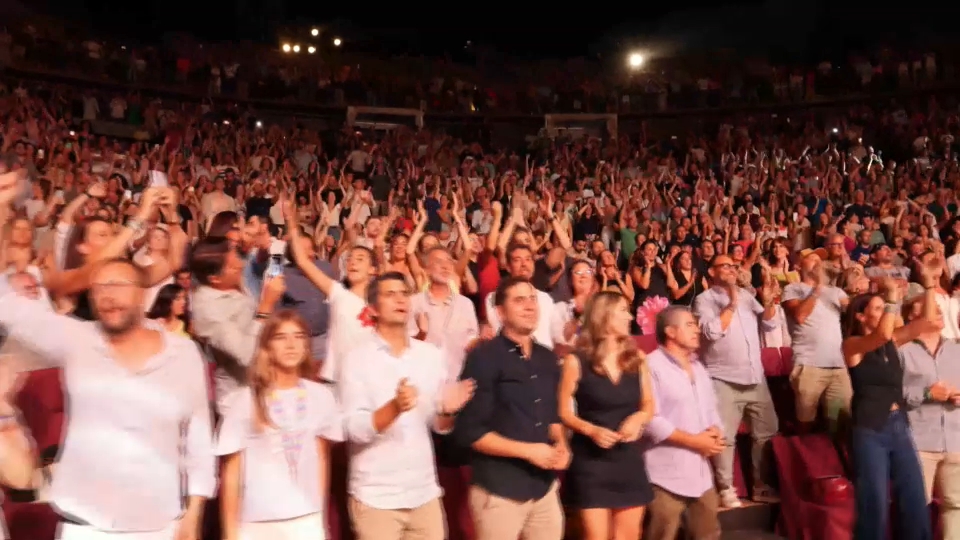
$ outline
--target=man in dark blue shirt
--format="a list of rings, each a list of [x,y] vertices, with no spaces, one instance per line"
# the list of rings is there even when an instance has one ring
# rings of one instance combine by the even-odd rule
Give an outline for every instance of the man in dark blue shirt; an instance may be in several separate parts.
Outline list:
[[[558,415],[557,394],[560,373],[558,357],[550,350],[536,343],[532,337],[540,315],[537,298],[537,291],[527,278],[508,277],[501,281],[494,295],[494,304],[503,326],[498,336],[477,346],[467,356],[461,378],[474,380],[476,384],[475,396],[463,409],[457,420],[453,435],[458,444],[473,449],[470,507],[475,522],[476,540],[499,540],[522,537],[543,540],[561,540],[564,531],[563,514],[558,494],[557,471],[566,469],[570,460],[570,453]]]

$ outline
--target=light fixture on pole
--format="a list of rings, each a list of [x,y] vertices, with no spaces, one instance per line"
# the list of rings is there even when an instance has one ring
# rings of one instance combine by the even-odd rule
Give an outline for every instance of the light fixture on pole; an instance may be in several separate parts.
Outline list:
[[[294,45],[292,49],[294,53],[299,53],[300,51],[300,46],[298,45]]]
[[[309,54],[313,54],[316,52],[316,48],[312,45],[308,47],[307,51]]]
[[[282,46],[282,51],[286,53],[289,53],[291,50],[291,45],[287,43],[284,43]]]
[[[319,34],[319,30],[318,28],[314,28],[311,30],[311,34],[313,37],[317,37]]]

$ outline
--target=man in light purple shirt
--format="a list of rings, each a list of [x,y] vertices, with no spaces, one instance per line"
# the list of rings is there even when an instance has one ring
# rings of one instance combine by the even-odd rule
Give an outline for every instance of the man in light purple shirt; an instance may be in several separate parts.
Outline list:
[[[692,539],[719,538],[720,528],[718,518],[719,498],[713,482],[709,458],[720,454],[726,448],[722,437],[723,427],[717,409],[713,385],[707,371],[695,356],[700,342],[700,331],[695,317],[686,306],[670,306],[658,314],[656,332],[659,348],[646,357],[653,384],[657,412],[646,428],[646,438],[651,444],[645,455],[649,479],[653,485],[654,497],[648,508],[650,520],[645,537],[654,540],[672,540],[676,538],[685,511],[689,510],[687,523]]]
[[[738,268],[729,256],[716,256],[708,272],[713,286],[696,297],[694,307],[705,343],[702,352],[702,359],[713,381],[718,405],[724,428],[723,438],[727,446],[722,454],[714,459],[717,485],[723,507],[734,508],[742,506],[733,485],[733,469],[736,437],[739,426],[745,415],[749,420],[753,440],[752,461],[755,483],[752,499],[759,502],[778,502],[777,496],[765,479],[772,470],[763,447],[778,432],[778,421],[764,374],[761,358],[760,329],[767,331],[775,329],[778,325],[773,282],[766,280],[758,293],[759,300],[737,285]]]

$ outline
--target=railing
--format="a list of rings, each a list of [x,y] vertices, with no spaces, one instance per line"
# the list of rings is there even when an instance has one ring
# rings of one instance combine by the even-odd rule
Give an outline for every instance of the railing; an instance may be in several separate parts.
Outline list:
[[[887,85],[878,85],[862,92],[828,96],[814,96],[787,102],[728,101],[712,100],[710,93],[706,93],[696,106],[664,110],[655,108],[617,112],[618,134],[635,135],[643,130],[651,137],[680,136],[701,130],[724,119],[743,114],[784,114],[801,110],[822,118],[845,111],[850,105],[867,103],[885,106],[893,99],[915,99],[933,95],[954,95],[960,88],[960,81],[930,81],[924,86],[891,87]],[[347,119],[347,105],[332,105],[310,100],[280,99],[259,99],[251,97],[241,87],[235,95],[213,95],[201,93],[188,86],[166,85],[158,82],[149,84],[123,83],[108,79],[86,77],[82,75],[14,65],[7,68],[3,74],[29,80],[116,92],[139,92],[145,97],[157,97],[184,102],[197,102],[206,98],[220,104],[241,103],[250,106],[266,122],[289,123],[294,118],[318,128],[339,128]],[[523,143],[525,137],[537,134],[545,125],[545,115],[510,112],[441,112],[428,110],[424,113],[423,122],[427,128],[440,128],[457,137],[491,143],[496,147],[516,147]]]

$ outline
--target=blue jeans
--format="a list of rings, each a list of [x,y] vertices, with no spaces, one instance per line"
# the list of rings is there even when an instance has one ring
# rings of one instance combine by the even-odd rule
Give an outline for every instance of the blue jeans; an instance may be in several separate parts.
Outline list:
[[[905,413],[899,410],[891,413],[882,429],[878,431],[854,426],[852,452],[855,472],[856,518],[853,540],[886,540],[889,536],[889,496],[892,481],[892,495],[896,501],[899,529],[892,537],[901,540],[929,540],[933,538],[929,512],[927,505],[922,472]]]

